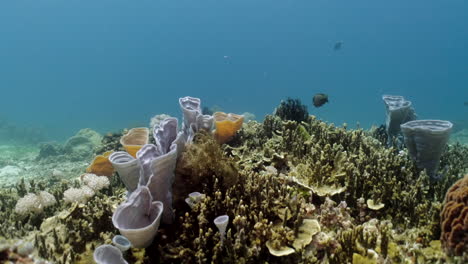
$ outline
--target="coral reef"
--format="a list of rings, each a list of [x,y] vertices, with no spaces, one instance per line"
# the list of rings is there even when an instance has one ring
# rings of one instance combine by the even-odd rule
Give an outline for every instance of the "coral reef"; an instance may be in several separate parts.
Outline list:
[[[97,147],[95,153],[97,155],[101,155],[106,152],[113,151],[123,151],[124,149],[122,145],[120,143],[120,139],[122,135],[128,132],[127,130],[123,130],[123,131],[114,133],[110,132],[104,135],[101,142],[100,146]]]
[[[65,142],[63,146],[55,142],[49,142],[40,144],[40,150],[39,154],[36,159],[45,163],[50,162],[54,160],[61,160],[78,161],[87,160],[91,158],[97,147],[101,144],[102,136],[98,133],[88,128],[80,130],[77,134],[71,137]]]
[[[61,155],[62,151],[63,153],[62,147],[59,143],[55,142],[44,142],[40,144],[40,151],[38,156],[37,157],[38,160],[44,159],[48,157],[51,157]]]
[[[154,144],[147,144],[133,157],[120,149],[118,134],[105,135],[97,152],[114,151],[109,157],[120,177],[98,177],[92,174],[83,174],[85,167],[75,173],[82,181],[69,180],[63,159],[53,163],[41,181],[21,181],[13,188],[0,189],[0,217],[6,222],[0,226],[0,237],[25,239],[20,250],[0,249],[0,257],[29,253],[28,258],[39,257],[58,263],[92,263],[93,251],[103,263],[112,260],[131,263],[409,263],[464,263],[464,256],[451,256],[467,250],[459,244],[466,232],[461,224],[465,215],[458,204],[466,202],[466,184],[454,183],[468,172],[468,147],[457,144],[448,146],[441,156],[440,165],[436,172],[440,179],[432,178],[414,163],[407,150],[387,145],[385,128],[371,131],[354,130],[325,123],[308,114],[297,101],[282,102],[275,115],[268,115],[263,122],[250,121],[244,124],[226,144],[219,144],[212,132],[213,117],[202,114],[199,98],[185,97],[178,102],[184,114],[183,127],[179,132],[175,118],[164,119],[154,130]],[[14,208],[20,197],[39,194],[43,191],[50,193],[58,201],[41,212],[15,213]],[[119,231],[135,245],[121,255],[116,248],[111,248],[112,239]],[[67,189],[89,191],[95,195],[81,199],[68,194]],[[449,189],[443,210],[443,199]],[[164,212],[169,217],[163,222]],[[134,188],[129,189],[129,181]]]
[[[123,197],[123,193],[119,191],[119,195],[112,197],[105,196],[101,193],[91,198],[86,204],[80,203],[73,203],[71,207],[66,208],[58,214],[44,220],[40,227],[40,231],[35,233],[34,240],[39,256],[57,263],[75,263],[81,258],[85,258],[81,255],[97,245],[92,242],[96,240],[108,241],[110,242],[115,232],[111,219],[114,206],[121,202]]]
[[[447,192],[444,203],[443,209],[441,213],[441,241],[444,249],[450,254],[459,255],[466,254],[467,259],[468,261],[468,174],[456,182]]]
[[[238,182],[238,169],[234,161],[227,156],[219,145],[210,134],[204,131],[200,131],[196,136],[193,144],[188,145],[186,151],[182,154],[177,163],[176,172],[176,176],[174,184],[178,188],[174,188],[174,203],[183,208],[185,199],[191,192],[202,190],[204,183],[209,182],[214,175],[220,178],[218,180],[224,191]]]
[[[101,140],[101,136],[96,132],[90,129],[82,129],[74,136],[68,139],[65,143],[62,150],[63,154],[67,155],[73,160],[82,160],[90,158],[94,152],[95,147],[99,145]]]

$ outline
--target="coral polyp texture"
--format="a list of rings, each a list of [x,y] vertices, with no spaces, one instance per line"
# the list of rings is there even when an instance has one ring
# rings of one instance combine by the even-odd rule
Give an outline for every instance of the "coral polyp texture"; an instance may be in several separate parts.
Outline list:
[[[267,115],[263,122],[251,121],[229,126],[228,140],[220,140],[216,117],[202,113],[201,99],[186,96],[178,101],[184,120],[167,117],[152,123],[152,144],[137,144],[140,149],[131,156],[119,143],[121,134],[107,134],[96,149],[96,154],[113,151],[111,155],[102,155],[109,161],[89,158],[90,169],[85,173],[85,167],[72,179],[45,178],[41,182],[21,181],[14,187],[0,191],[0,217],[6,222],[0,226],[0,235],[8,241],[21,238],[26,246],[35,245],[30,256],[60,263],[92,263],[93,258],[104,263],[207,263],[466,263],[467,176],[461,179],[468,170],[468,147],[459,144],[444,146],[438,167],[428,176],[426,168],[419,166],[406,148],[400,149],[386,145],[388,137],[380,132],[334,126],[309,115],[298,101],[284,101],[273,115]],[[121,255],[112,239],[120,233],[134,245]],[[18,249],[13,246],[1,247],[2,256],[18,255]],[[45,204],[43,191],[57,202]],[[109,162],[116,171],[110,174]]]
[[[448,190],[445,198],[444,205],[441,215],[441,228],[442,230],[441,239],[443,247],[449,254],[460,255],[468,253],[468,174],[459,180]]]

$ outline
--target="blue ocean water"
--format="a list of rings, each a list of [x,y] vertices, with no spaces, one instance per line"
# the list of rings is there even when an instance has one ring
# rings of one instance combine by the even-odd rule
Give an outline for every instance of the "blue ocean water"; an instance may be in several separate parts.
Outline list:
[[[150,117],[160,113],[179,115],[178,97],[189,95],[202,98],[204,106],[219,105],[224,111],[236,113],[251,112],[260,120],[287,97],[299,98],[309,106],[310,113],[335,124],[359,122],[363,127],[383,123],[385,115],[381,94],[399,94],[412,101],[419,118],[468,120],[468,108],[463,103],[468,100],[468,2],[464,0],[442,1],[438,0],[388,1],[362,0],[349,1],[327,0],[176,0],[18,0],[0,2],[0,86],[1,92],[0,117],[12,124],[44,131],[49,138],[59,140],[69,137],[82,128],[89,127],[101,132],[148,124]],[[321,108],[314,108],[311,103],[312,95],[318,92],[329,93],[330,103]],[[338,40],[343,42],[342,48],[334,52],[333,47]]]

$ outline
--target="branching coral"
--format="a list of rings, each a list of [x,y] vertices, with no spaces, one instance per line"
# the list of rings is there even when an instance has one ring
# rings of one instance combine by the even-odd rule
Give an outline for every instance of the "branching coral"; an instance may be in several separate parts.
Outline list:
[[[238,180],[238,170],[236,165],[233,160],[227,157],[220,146],[212,136],[202,129],[195,137],[194,144],[188,145],[185,152],[183,152],[177,164],[176,173],[176,177],[174,185],[174,198],[177,203],[182,203],[189,193],[196,191],[202,192],[205,185],[210,183],[213,175],[217,176],[222,188],[220,191],[224,191],[235,185]]]
[[[289,182],[306,191],[309,190],[318,196],[329,195],[337,202],[344,200],[352,209],[349,214],[363,222],[370,217],[389,218],[399,228],[419,227],[425,230],[427,239],[436,239],[439,235],[439,215],[442,199],[446,189],[451,185],[468,166],[466,150],[461,146],[452,146],[443,154],[439,173],[443,178],[435,185],[426,174],[417,169],[405,151],[398,151],[393,148],[388,148],[361,130],[348,131],[345,127],[339,128],[319,121],[312,115],[307,122],[276,121],[275,117],[267,116],[262,126],[254,122],[248,123],[239,134],[239,141],[227,149],[236,157],[241,168],[250,168],[261,171],[272,164],[278,171],[278,175],[286,178],[290,178]],[[374,210],[367,205],[363,206],[358,201],[368,202]]]
[[[79,258],[79,254],[87,250],[88,244],[96,240],[110,240],[112,236],[116,231],[113,226],[111,221],[113,207],[123,200],[123,193],[119,193],[118,197],[105,197],[102,193],[93,197],[88,201],[87,205],[75,203],[72,207],[64,209],[61,213],[45,220],[41,226],[40,230],[35,237],[35,244],[38,250],[40,256],[58,263],[75,263]]]
[[[268,172],[257,173],[250,171],[239,171],[237,183],[229,186],[223,186],[223,174],[209,173],[205,170],[203,187],[200,191],[205,194],[205,198],[198,203],[188,213],[179,212],[180,216],[176,225],[182,227],[176,230],[168,230],[162,232],[177,232],[170,238],[163,236],[155,243],[159,249],[161,261],[165,263],[256,263],[260,261],[267,261],[271,263],[281,263],[288,260],[294,263],[306,263],[307,257],[299,253],[279,259],[272,255],[266,247],[267,242],[277,249],[283,245],[292,247],[296,237],[302,237],[301,227],[306,211],[301,205],[306,204],[305,198],[309,196],[296,193],[292,187],[284,184],[281,179]],[[216,227],[211,223],[215,217],[226,212],[233,221],[228,227],[225,240],[221,244],[221,237],[215,233]],[[213,144],[198,141],[202,146],[197,146],[197,140],[196,143],[187,150],[190,154],[190,148],[199,148],[206,144]],[[229,156],[223,159],[230,160]],[[176,239],[168,242],[167,239]]]

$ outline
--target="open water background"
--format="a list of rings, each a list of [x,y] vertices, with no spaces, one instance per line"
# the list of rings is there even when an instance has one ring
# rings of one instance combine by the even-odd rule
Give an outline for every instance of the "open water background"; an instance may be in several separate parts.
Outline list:
[[[103,133],[120,128],[147,125],[151,116],[162,113],[179,116],[178,97],[189,95],[202,98],[204,106],[219,105],[224,111],[237,113],[252,112],[260,120],[288,96],[300,99],[309,106],[310,113],[335,124],[359,122],[363,127],[383,123],[385,115],[381,94],[399,94],[412,101],[419,118],[447,119],[454,121],[468,119],[468,107],[463,105],[468,99],[468,0],[397,0],[387,1],[365,0],[84,0],[16,0],[0,2],[0,123],[44,133],[48,139],[63,140],[82,128],[89,127]],[[317,109],[311,105],[311,97],[318,92],[329,93],[331,103]],[[333,47],[338,40],[343,42],[342,50],[334,51]]]

